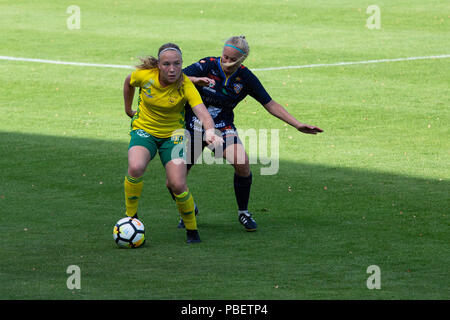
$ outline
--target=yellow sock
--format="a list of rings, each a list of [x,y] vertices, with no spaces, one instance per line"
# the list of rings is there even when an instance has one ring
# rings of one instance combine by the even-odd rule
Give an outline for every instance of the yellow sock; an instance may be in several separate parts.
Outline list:
[[[188,190],[179,195],[175,194],[175,198],[178,209],[183,220],[185,225],[186,230],[197,230],[197,226],[196,219],[194,211],[195,211],[194,200],[191,193],[188,188]]]
[[[135,215],[137,212],[138,207],[138,203],[140,198],[143,187],[143,177],[136,178],[130,176],[126,176],[124,182],[125,199],[126,211],[126,215],[131,217]]]

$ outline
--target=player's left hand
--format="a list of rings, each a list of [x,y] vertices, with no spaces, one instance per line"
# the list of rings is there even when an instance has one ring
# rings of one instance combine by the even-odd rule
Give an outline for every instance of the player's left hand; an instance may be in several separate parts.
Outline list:
[[[315,134],[323,132],[323,130],[316,126],[306,124],[302,124],[297,127],[297,130],[303,133],[310,134]]]
[[[213,87],[215,84],[215,80],[207,77],[192,77],[193,81],[192,81],[195,85],[202,86],[206,86]]]

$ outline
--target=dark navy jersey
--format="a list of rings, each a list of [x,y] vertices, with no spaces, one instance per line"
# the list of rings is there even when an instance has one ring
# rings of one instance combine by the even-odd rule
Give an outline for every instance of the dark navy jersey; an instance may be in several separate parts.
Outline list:
[[[196,86],[201,96],[203,101],[214,121],[216,128],[220,129],[233,124],[234,118],[233,110],[248,94],[264,105],[271,101],[271,97],[266,91],[256,76],[246,67],[242,65],[231,76],[227,78],[220,65],[220,57],[207,57],[187,67],[183,70],[187,76],[202,77],[207,77],[215,80],[215,86]],[[186,112],[185,116],[186,124],[186,129],[192,130],[199,125],[199,121],[194,115],[190,106],[186,106]]]

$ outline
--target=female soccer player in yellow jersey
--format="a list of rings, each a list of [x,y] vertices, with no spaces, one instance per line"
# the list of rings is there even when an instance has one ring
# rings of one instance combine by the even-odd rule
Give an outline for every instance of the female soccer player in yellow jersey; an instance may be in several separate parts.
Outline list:
[[[182,72],[182,54],[180,49],[176,44],[168,43],[160,47],[158,53],[158,58],[150,57],[142,60],[142,64],[126,78],[123,89],[125,109],[126,114],[132,118],[130,134],[131,138],[128,151],[128,173],[124,181],[126,212],[127,216],[137,216],[138,203],[143,189],[143,176],[148,165],[158,151],[166,172],[167,182],[174,194],[178,209],[186,227],[188,243],[200,242],[194,211],[194,201],[186,183],[187,172],[184,151],[184,112],[186,101],[192,107],[192,111],[204,125],[206,143],[222,144],[224,139],[214,134],[214,123],[193,83]],[[132,111],[132,104],[136,86],[139,87],[139,98],[137,111]]]

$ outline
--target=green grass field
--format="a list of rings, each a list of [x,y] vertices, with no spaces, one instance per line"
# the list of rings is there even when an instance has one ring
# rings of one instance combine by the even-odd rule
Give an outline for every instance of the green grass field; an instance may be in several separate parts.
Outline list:
[[[277,175],[259,175],[261,164],[252,165],[254,175],[250,207],[260,228],[256,233],[246,233],[237,220],[230,165],[199,165],[193,169],[187,180],[201,211],[198,220],[202,243],[191,247],[185,243],[185,232],[177,229],[178,213],[166,189],[164,171],[158,158],[148,166],[139,214],[147,229],[148,241],[143,248],[134,250],[118,249],[112,239],[113,224],[124,215],[123,178],[126,172],[129,120],[123,110],[122,85],[131,70],[0,60],[0,235],[0,299],[408,299],[450,299],[449,168],[450,58],[446,58],[254,72],[274,99],[302,122],[317,125],[326,131],[318,136],[303,135],[270,115],[250,96],[236,110],[236,126],[245,129],[280,129],[280,163]],[[252,52],[244,64],[251,69],[450,54],[450,4],[443,0],[404,0],[367,2],[354,0],[218,1],[10,1],[0,0],[0,56],[108,64],[136,65],[140,56],[155,54],[160,44],[173,41],[183,48],[185,66],[205,56],[220,55],[224,40],[233,35],[246,34]],[[365,11],[371,3],[380,6],[382,28],[371,30],[364,26],[369,16]],[[81,8],[80,29],[68,30],[66,8],[73,3]],[[68,290],[66,283],[69,265],[79,265],[81,272],[81,289]],[[379,265],[381,272],[381,289],[368,290],[366,283],[369,265]]]

